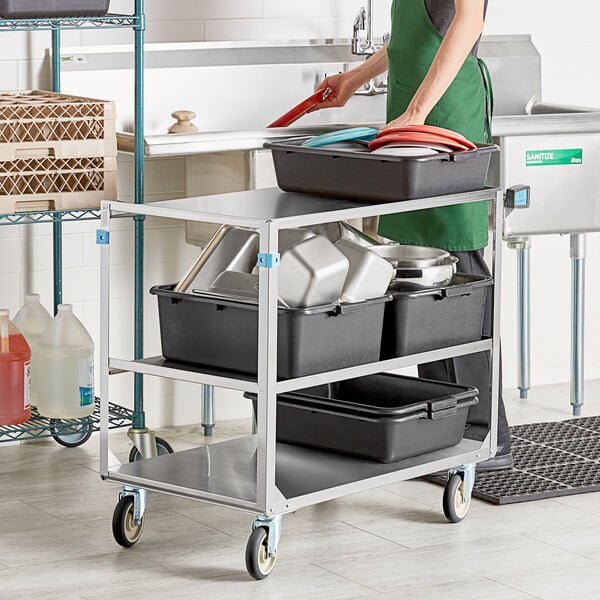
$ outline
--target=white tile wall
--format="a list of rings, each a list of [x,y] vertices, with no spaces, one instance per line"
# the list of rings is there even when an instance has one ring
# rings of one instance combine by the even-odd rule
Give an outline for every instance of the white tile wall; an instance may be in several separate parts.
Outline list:
[[[2,81],[2,85],[7,89],[18,89],[18,65],[17,61],[3,61],[0,65],[0,81]]]
[[[169,0],[147,0],[148,27],[147,41],[178,41],[280,39],[312,37],[347,37],[361,0]],[[593,0],[580,0],[566,9],[560,0],[490,0],[486,34],[531,33],[543,59],[544,99],[568,103],[600,106],[600,85],[596,77],[600,38],[597,34],[600,6]],[[532,381],[537,384],[564,381],[569,379],[569,276],[568,239],[555,236],[535,239],[532,251],[532,340],[533,348]],[[0,304],[15,310],[29,291],[39,291],[47,307],[52,301],[51,245],[50,226],[0,227]],[[76,310],[98,343],[98,253],[93,241],[97,223],[81,223],[64,226],[64,300],[75,304]],[[148,162],[146,191],[149,201],[239,186],[242,166],[235,157],[218,172],[210,160],[163,160]],[[46,50],[50,35],[11,33],[0,34],[0,89],[48,87]],[[131,282],[132,266],[132,228],[128,219],[115,223],[112,240],[113,274],[113,331],[114,353],[126,356],[130,353],[132,332]],[[175,279],[198,250],[181,243],[183,226],[147,220],[146,286]],[[197,387],[147,378],[146,387],[151,425],[199,421],[199,395]],[[600,341],[594,333],[600,328],[600,312],[595,301],[600,293],[600,238],[597,234],[589,236],[586,377],[600,377]],[[516,386],[515,332],[516,270],[515,252],[505,252],[503,304],[504,314],[503,339],[505,385]],[[64,32],[64,45],[130,43],[131,32]],[[146,343],[148,352],[159,352],[155,298],[146,298]],[[246,415],[249,407],[236,394],[219,395],[218,416],[224,418]],[[375,0],[374,28],[378,35],[389,29],[389,0]],[[131,199],[131,158],[122,156],[119,186],[122,199]],[[114,398],[128,405],[131,401],[130,377],[126,375],[113,379]],[[115,12],[131,12],[132,0],[112,0],[111,9]]]

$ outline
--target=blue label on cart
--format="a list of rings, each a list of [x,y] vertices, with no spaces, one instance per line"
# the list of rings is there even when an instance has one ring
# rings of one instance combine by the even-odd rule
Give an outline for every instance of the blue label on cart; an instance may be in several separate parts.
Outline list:
[[[79,387],[80,395],[80,407],[90,406],[93,402],[94,398],[93,391],[93,387]]]

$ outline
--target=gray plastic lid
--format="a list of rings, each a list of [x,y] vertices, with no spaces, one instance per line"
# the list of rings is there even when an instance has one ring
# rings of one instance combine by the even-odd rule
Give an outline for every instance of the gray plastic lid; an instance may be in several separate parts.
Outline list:
[[[71,304],[59,304],[57,308],[58,308],[58,311],[72,311],[73,307]]]
[[[39,300],[40,296],[40,294],[34,293],[30,294],[28,294],[25,296],[25,300],[26,302],[35,301]]]

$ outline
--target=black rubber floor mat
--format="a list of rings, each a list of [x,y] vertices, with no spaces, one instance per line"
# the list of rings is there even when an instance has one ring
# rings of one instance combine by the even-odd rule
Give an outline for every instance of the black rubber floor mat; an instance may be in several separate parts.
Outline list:
[[[577,427],[596,432],[600,432],[600,418],[596,417],[583,417],[581,418],[573,419],[565,422]]]
[[[515,466],[510,470],[477,473],[473,493],[474,497],[496,504],[507,504],[583,493],[600,491],[600,416],[580,418],[562,422],[537,423],[511,427],[513,461]],[[444,485],[448,477],[437,477],[431,476],[427,479]]]
[[[600,433],[597,435],[590,435],[590,436],[574,438],[570,440],[551,441],[547,442],[546,446],[557,448],[589,460],[600,462]]]
[[[549,422],[545,423],[538,423],[515,426],[511,428],[511,437],[518,438],[538,443],[543,443],[549,439],[557,440],[564,439],[568,439],[581,436],[581,429],[568,422]]]
[[[561,449],[551,448],[537,444],[529,444],[515,445],[512,450],[513,458],[514,463],[519,465],[519,470],[528,471],[538,468],[540,464],[547,465],[568,464],[583,462],[587,459],[582,457],[568,452]]]

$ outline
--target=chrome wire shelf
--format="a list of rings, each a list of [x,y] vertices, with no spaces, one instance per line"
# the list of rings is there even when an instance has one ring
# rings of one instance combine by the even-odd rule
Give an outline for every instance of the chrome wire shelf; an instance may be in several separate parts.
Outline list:
[[[99,219],[101,213],[100,209],[83,209],[79,210],[51,211],[34,212],[12,213],[0,214],[0,226],[25,224],[46,223],[50,223],[60,221],[64,222],[73,221],[95,220]]]
[[[100,419],[100,400],[96,398],[94,413],[90,416],[80,419],[63,420],[51,419],[41,416],[33,406],[30,420],[23,424],[0,426],[0,443],[65,436],[84,431],[99,431]],[[133,413],[128,409],[109,402],[109,429],[125,428],[131,425]]]
[[[43,223],[83,221],[99,220],[101,216],[101,209],[87,209],[56,211],[28,212],[18,213],[10,213],[0,214],[0,226],[17,225]],[[115,216],[118,218],[139,218],[139,216],[128,213],[122,213]]]
[[[122,28],[135,29],[143,27],[144,22],[143,17],[132,15],[109,14],[104,16],[90,17],[75,17],[24,19],[0,19],[0,29],[4,29],[16,31],[51,30],[96,29],[101,28]]]

